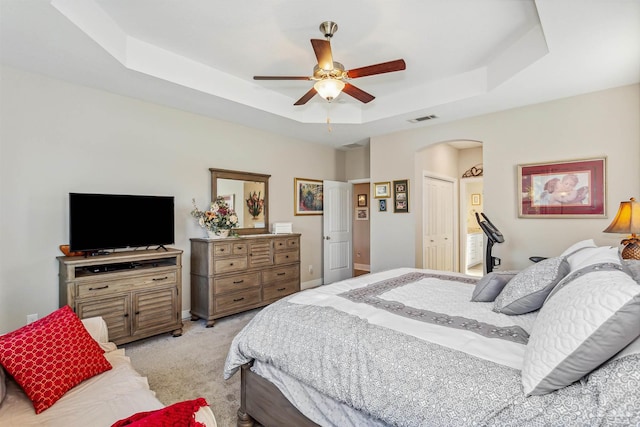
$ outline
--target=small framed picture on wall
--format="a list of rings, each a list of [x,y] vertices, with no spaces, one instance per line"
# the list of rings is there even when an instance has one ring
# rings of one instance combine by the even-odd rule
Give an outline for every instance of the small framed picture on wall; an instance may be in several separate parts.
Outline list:
[[[356,208],[356,220],[368,220],[368,209],[366,208]]]
[[[360,207],[367,207],[367,194],[358,194],[357,199],[357,206]]]
[[[394,213],[409,213],[409,204],[408,179],[393,181],[394,197],[393,199],[394,203]]]
[[[386,212],[387,210],[387,200],[385,199],[380,199],[379,202],[379,211],[382,212]]]

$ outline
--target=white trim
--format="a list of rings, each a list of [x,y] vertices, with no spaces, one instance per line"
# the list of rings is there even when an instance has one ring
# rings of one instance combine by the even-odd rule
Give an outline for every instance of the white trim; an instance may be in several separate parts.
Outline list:
[[[310,281],[304,282],[301,283],[301,290],[304,290],[317,287],[322,285],[323,283],[323,278],[318,278],[320,279],[315,279]]]

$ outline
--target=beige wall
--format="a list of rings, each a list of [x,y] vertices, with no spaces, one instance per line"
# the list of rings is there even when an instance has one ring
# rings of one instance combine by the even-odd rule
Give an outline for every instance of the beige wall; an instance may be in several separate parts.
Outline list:
[[[302,234],[301,246],[302,282],[319,282],[322,272],[321,216],[293,216],[293,177],[318,179],[345,180],[345,153],[330,148],[184,112],[3,67],[0,82],[0,234],[2,243],[0,247],[0,334],[26,324],[26,314],[37,313],[42,317],[58,307],[58,271],[55,257],[61,255],[57,247],[68,242],[68,192],[81,192],[168,195],[176,196],[176,247],[185,250],[183,273],[183,311],[190,308],[189,277],[189,238],[204,236],[190,214],[192,197],[204,207],[210,198],[210,167],[271,174],[270,185],[270,221],[293,222],[293,230]],[[131,212],[131,218],[143,227],[150,212]],[[314,265],[314,275],[309,274],[306,265]],[[95,223],[100,226],[100,214],[96,212]]]
[[[365,266],[368,268],[370,263],[370,220],[356,220],[356,216],[354,213],[353,237],[353,263],[361,268]],[[358,206],[358,195],[366,194],[367,204],[366,208],[369,214],[373,209],[377,210],[377,199],[372,200],[370,192],[371,187],[370,183],[358,183],[353,185],[353,196],[354,194],[353,207],[355,213],[356,208],[364,209]]]
[[[579,239],[594,238],[597,243],[617,245],[623,236],[602,233],[615,214],[620,201],[640,196],[640,85],[636,84],[443,124],[424,127],[409,131],[371,138],[371,182],[391,180],[408,175],[407,171],[414,169],[412,181],[419,183],[421,173],[416,160],[417,154],[425,147],[439,142],[465,139],[483,142],[484,186],[483,209],[504,234],[506,243],[494,246],[494,255],[502,258],[504,269],[525,267],[530,264],[528,257],[532,255],[554,256]],[[593,157],[607,155],[607,206],[609,218],[587,219],[542,219],[518,218],[516,174],[518,164]],[[371,259],[372,271],[378,271],[395,266],[414,265],[419,236],[416,229],[422,217],[418,185],[412,187],[410,214],[391,214],[371,213]]]
[[[368,145],[360,148],[351,149],[345,152],[345,171],[346,173],[345,180],[351,180],[366,179],[370,177],[370,150]]]

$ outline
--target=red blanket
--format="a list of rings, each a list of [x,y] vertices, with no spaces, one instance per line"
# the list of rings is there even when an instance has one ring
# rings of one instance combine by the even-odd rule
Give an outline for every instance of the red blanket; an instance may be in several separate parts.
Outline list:
[[[209,406],[204,398],[197,398],[197,399],[181,402],[174,404],[159,410],[137,413],[125,419],[120,420],[113,424],[112,427],[120,427],[124,426],[139,427],[169,427],[173,426],[178,427],[206,427],[205,425],[195,420],[195,414],[202,406]]]

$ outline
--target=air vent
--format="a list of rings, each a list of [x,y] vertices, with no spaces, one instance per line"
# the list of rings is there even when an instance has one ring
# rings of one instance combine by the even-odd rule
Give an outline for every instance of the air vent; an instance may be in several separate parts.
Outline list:
[[[358,143],[353,143],[349,144],[343,145],[343,147],[348,148],[357,148],[362,147],[362,145]]]
[[[429,115],[408,120],[409,122],[416,123],[420,122],[434,119],[438,118],[436,115],[432,114],[433,115]]]

